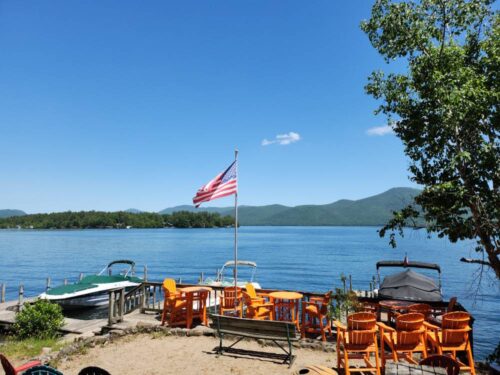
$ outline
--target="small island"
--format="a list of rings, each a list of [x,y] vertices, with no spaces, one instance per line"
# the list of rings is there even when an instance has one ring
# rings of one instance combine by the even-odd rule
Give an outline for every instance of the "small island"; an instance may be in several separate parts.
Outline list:
[[[84,211],[76,212],[69,211],[57,213],[24,215],[5,218],[0,218],[0,229],[119,229],[142,228],[215,228],[234,226],[234,218],[227,216],[223,216],[217,213],[203,212],[193,212],[181,211],[170,214],[149,213],[147,212],[133,213],[124,211],[113,212],[91,211]]]

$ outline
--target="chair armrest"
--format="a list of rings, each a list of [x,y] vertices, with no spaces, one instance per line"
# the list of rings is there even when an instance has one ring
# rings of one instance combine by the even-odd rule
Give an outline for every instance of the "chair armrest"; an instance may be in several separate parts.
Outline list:
[[[440,328],[437,326],[432,324],[425,321],[423,323],[426,328],[437,332]]]
[[[309,300],[309,302],[316,302],[323,303],[324,299],[323,297],[310,297]]]
[[[376,322],[377,326],[382,330],[391,332],[395,332],[397,331],[393,328],[389,326],[382,322]]]
[[[274,308],[274,304],[269,302],[265,303],[263,303],[258,305],[257,307],[269,307]]]
[[[21,373],[27,370],[32,367],[42,365],[41,361],[37,360],[33,361],[31,361],[24,364],[20,366],[15,368],[15,370],[17,373]]]
[[[343,331],[347,331],[347,327],[340,322],[336,320],[334,320],[333,323],[337,328]]]

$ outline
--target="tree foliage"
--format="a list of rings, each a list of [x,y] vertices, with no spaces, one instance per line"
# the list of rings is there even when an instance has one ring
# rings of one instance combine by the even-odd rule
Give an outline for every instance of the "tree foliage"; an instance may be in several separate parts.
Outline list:
[[[145,212],[139,213],[121,212],[109,212],[89,211],[73,212],[69,211],[60,213],[38,214],[13,217],[0,219],[0,228],[14,228],[18,227],[22,228],[41,229],[76,229],[99,228],[116,228],[118,229],[130,227],[139,228],[161,228],[166,227],[189,228],[201,228],[224,227],[234,225],[234,219],[229,216],[222,216],[216,213],[200,212],[196,213],[184,211],[177,212],[167,215],[161,215],[157,213],[149,213]]]
[[[381,102],[376,112],[386,115],[395,133],[403,142],[406,155],[412,160],[409,169],[412,180],[425,188],[415,201],[422,209],[430,232],[437,232],[440,237],[446,236],[453,242],[465,239],[475,239],[480,258],[471,261],[491,267],[500,280],[500,234],[499,223],[500,201],[500,120],[498,110],[500,91],[499,83],[500,59],[500,20],[498,12],[493,11],[493,0],[435,0],[405,1],[377,0],[373,6],[370,19],[362,23],[361,28],[368,36],[372,45],[388,62],[396,60],[407,64],[406,72],[386,74],[380,71],[372,72],[365,90]],[[402,231],[403,226],[419,214],[413,206],[398,213],[380,232],[381,236],[391,230],[391,240],[394,240],[394,231]]]

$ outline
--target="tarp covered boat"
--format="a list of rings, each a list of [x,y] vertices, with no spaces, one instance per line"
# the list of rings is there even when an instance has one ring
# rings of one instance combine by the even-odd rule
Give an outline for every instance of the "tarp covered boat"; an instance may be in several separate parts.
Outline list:
[[[377,271],[383,267],[402,267],[406,269],[398,273],[386,276],[381,284],[379,275],[379,284],[378,295],[380,299],[388,299],[429,302],[439,302],[443,300],[441,289],[440,275],[441,271],[439,266],[435,264],[420,262],[410,262],[406,259],[403,261],[382,261],[377,263]],[[412,270],[411,268],[429,269],[437,271],[439,275],[439,281],[438,283],[432,278]]]

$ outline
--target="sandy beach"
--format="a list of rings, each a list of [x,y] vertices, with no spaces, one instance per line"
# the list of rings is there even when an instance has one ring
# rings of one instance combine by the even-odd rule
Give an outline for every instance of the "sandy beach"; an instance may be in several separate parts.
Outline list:
[[[213,349],[218,346],[218,339],[211,337],[194,337],[158,336],[144,334],[125,337],[101,347],[90,348],[84,353],[74,356],[58,365],[58,369],[65,374],[76,375],[80,369],[92,365],[101,367],[107,370],[112,374],[205,374],[237,374],[241,375],[250,374],[290,374],[299,369],[308,365],[320,365],[333,368],[336,360],[335,353],[329,353],[318,350],[302,349],[294,349],[294,353],[297,357],[292,368],[267,358],[245,357],[231,355],[215,356]],[[278,353],[280,349],[275,347],[263,347],[255,341],[246,341],[238,344],[239,348],[250,350]]]

